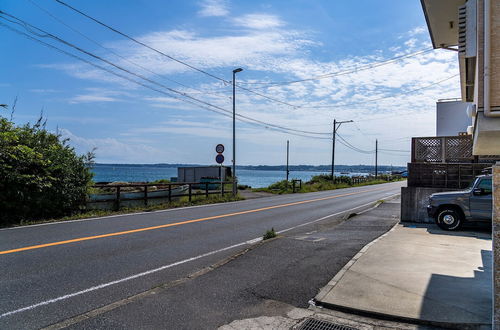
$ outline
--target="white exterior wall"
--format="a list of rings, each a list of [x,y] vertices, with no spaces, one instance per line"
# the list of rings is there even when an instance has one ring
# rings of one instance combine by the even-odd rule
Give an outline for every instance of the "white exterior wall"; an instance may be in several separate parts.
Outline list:
[[[439,101],[435,104],[437,109],[436,112],[437,116],[436,125],[436,136],[455,136],[463,132],[467,132],[467,127],[471,125],[471,118],[468,117],[466,110],[469,103],[464,102],[460,101]]]

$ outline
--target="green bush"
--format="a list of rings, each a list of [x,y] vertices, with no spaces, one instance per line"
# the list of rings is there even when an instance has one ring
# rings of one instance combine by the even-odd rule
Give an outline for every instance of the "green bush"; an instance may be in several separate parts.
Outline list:
[[[267,230],[265,234],[263,236],[263,240],[267,240],[273,238],[274,238],[278,235],[277,234],[274,229],[275,228],[271,228],[271,230]]]
[[[60,135],[51,133],[46,130],[44,122],[40,119],[33,125],[17,126],[9,120],[0,116],[0,208],[1,212],[0,225],[12,224],[35,219],[66,216],[71,214],[85,206],[88,188],[92,182],[92,174],[89,168],[93,158],[93,152],[83,156],[78,156],[75,152]]]
[[[171,183],[171,181],[167,179],[160,179],[156,180],[148,183],[155,184],[162,184]]]

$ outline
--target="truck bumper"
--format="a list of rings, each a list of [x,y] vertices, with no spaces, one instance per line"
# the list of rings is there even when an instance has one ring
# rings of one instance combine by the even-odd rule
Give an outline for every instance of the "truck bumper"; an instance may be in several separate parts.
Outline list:
[[[435,218],[436,214],[437,214],[437,210],[438,210],[436,206],[430,205],[428,205],[427,208],[427,213],[430,218]]]

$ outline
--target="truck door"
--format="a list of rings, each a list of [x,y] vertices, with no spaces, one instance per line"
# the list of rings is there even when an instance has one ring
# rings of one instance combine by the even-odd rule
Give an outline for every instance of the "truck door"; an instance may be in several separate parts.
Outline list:
[[[470,208],[472,219],[481,221],[490,220],[492,219],[492,178],[482,178],[476,185],[473,189],[470,199]],[[483,193],[481,194],[475,193],[478,188],[482,188]]]

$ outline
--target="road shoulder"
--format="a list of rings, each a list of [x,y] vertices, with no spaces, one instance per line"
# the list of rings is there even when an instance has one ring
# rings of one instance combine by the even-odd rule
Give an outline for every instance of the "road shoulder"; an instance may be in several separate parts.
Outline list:
[[[136,300],[69,326],[74,329],[111,327],[126,328],[163,327],[183,329],[187,328],[192,329],[215,328],[239,319],[283,314],[283,308],[272,309],[264,302],[273,301],[299,308],[308,308],[308,303],[327,282],[364,246],[393,227],[397,220],[397,210],[384,209],[383,213],[392,212],[396,216],[387,218],[355,217],[345,220],[340,216],[298,228],[282,234],[276,239],[264,243],[218,268],[180,284]]]

